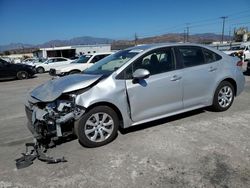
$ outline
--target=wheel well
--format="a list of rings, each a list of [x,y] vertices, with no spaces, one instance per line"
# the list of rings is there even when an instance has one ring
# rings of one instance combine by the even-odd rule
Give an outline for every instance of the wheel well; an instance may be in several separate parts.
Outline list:
[[[45,68],[41,66],[37,66],[39,67],[36,67],[36,69],[40,68],[44,69]]]
[[[69,72],[78,71],[76,72],[81,72],[81,71],[77,69],[74,69],[69,71]]]
[[[234,79],[230,78],[226,78],[228,79],[224,79],[223,81],[227,81],[233,85],[235,93],[234,92],[235,97],[237,93],[237,85]]]
[[[117,114],[120,122],[120,125],[122,128],[123,124],[123,119],[122,115],[120,111],[114,104],[107,102],[99,102],[94,104],[93,104],[87,108],[87,111],[94,108],[94,107],[99,106],[107,106],[113,109]]]

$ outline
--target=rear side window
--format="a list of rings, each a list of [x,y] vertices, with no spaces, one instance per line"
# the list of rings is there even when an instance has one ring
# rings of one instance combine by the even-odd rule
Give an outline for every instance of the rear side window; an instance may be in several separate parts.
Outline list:
[[[205,56],[205,61],[206,63],[210,63],[220,60],[222,57],[219,55],[207,49],[203,48],[204,58]]]
[[[205,63],[205,61],[203,53],[201,48],[200,47],[188,46],[182,46],[178,48],[183,64],[184,67],[190,67],[200,65]]]

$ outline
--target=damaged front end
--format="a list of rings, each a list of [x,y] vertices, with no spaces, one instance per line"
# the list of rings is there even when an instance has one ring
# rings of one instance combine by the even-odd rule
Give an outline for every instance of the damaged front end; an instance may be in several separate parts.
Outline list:
[[[33,103],[29,101],[29,103],[26,107],[26,113],[29,120],[28,127],[33,134],[35,139],[41,143],[49,146],[53,145],[54,141],[61,137],[65,137],[70,135],[70,134],[74,133],[74,122],[80,118],[84,114],[85,110],[83,107],[75,105],[75,101],[76,95],[74,94],[62,94],[59,98],[52,102],[41,102]]]
[[[50,80],[34,89],[28,96],[26,104],[26,112],[28,119],[28,126],[29,130],[34,134],[35,139],[41,143],[48,144],[53,144],[53,140],[70,135],[70,134],[74,133],[74,122],[80,118],[85,112],[85,108],[81,106],[77,106],[75,102],[77,95],[78,95],[93,87],[96,84],[102,79],[102,75],[90,75],[76,74],[52,80]]]

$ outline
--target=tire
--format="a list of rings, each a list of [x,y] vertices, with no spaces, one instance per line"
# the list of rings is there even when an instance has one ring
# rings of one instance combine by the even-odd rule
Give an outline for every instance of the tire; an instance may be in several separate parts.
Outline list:
[[[224,111],[225,111],[230,108],[234,100],[235,90],[233,86],[230,82],[226,81],[224,81],[220,83],[215,92],[213,100],[212,110],[219,112]]]
[[[82,71],[74,70],[72,71],[70,71],[69,74],[77,74],[81,72]]]
[[[81,118],[77,124],[75,124],[75,131],[79,141],[82,146],[89,147],[89,148],[102,146],[109,143],[114,140],[117,135],[119,124],[119,120],[117,115],[115,111],[111,108],[107,106],[98,106],[91,109]],[[104,121],[105,125],[101,122]]]
[[[36,68],[37,73],[44,73],[45,71],[43,67],[40,67]]]
[[[28,77],[28,73],[25,71],[20,71],[17,73],[17,78],[20,80],[29,78]]]

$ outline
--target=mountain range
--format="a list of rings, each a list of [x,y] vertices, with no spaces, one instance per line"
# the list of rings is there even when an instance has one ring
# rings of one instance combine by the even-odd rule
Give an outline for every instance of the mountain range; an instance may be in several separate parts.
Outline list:
[[[36,45],[20,43],[13,43],[6,45],[0,45],[0,52],[11,50],[39,48],[46,47],[66,46],[73,45],[84,45],[105,44],[112,44],[112,49],[119,49],[124,48],[128,46],[134,45],[135,40],[116,40],[108,38],[99,38],[87,36],[82,36],[84,37],[78,37],[67,40],[53,40],[46,42],[45,43]],[[182,42],[184,38],[184,34],[182,33],[168,33],[170,34],[158,35],[160,36],[155,36],[144,38],[138,38],[136,42],[139,44],[148,43],[152,43],[173,42]],[[201,33],[203,34],[199,34],[189,35],[189,42],[204,43],[210,43],[214,41],[220,41],[221,37],[222,36],[217,34],[211,33]],[[229,40],[231,36],[224,36],[224,40]]]
[[[0,52],[3,51],[18,49],[33,48],[40,48],[61,46],[80,45],[85,45],[104,44],[110,44],[114,41],[112,39],[104,38],[99,38],[93,37],[86,36],[82,37],[78,37],[67,40],[53,40],[46,42],[45,43],[36,45],[19,43],[13,43],[6,45],[0,45]]]

